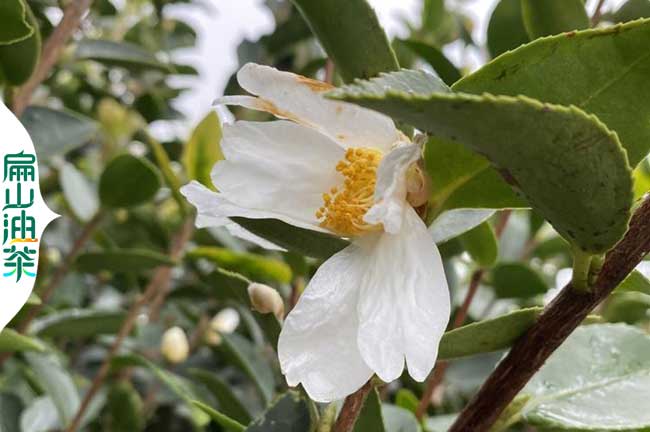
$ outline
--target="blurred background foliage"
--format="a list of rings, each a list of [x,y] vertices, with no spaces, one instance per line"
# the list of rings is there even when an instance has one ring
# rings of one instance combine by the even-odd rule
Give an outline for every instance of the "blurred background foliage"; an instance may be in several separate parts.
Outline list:
[[[220,118],[211,111],[186,139],[157,140],[149,129],[153,122],[183,119],[171,102],[186,90],[170,85],[170,77],[181,75],[199,78],[194,67],[173,62],[174,51],[197,44],[197,32],[187,23],[166,17],[167,6],[191,0],[96,0],[50,75],[37,90],[21,119],[33,138],[38,153],[43,193],[52,209],[63,216],[45,231],[35,295],[1,335],[2,369],[0,376],[0,431],[40,432],[67,428],[83,404],[80,426],[87,431],[206,431],[239,430],[266,431],[308,431],[315,411],[332,414],[287,389],[273,351],[280,323],[274,316],[253,311],[246,290],[250,281],[267,283],[282,296],[288,312],[321,261],[295,252],[266,251],[221,229],[192,230],[193,217],[177,188],[192,178],[210,186],[209,171],[219,158]],[[571,265],[570,247],[539,216],[527,210],[503,211],[471,231],[441,245],[455,309],[459,310],[470,288],[477,292],[461,322],[485,321],[524,308],[542,306],[557,285],[558,270]],[[407,376],[370,395],[358,431],[442,431],[478,388],[502,354],[503,341],[496,341],[485,353],[451,361],[422,423],[414,417],[424,387]],[[420,20],[409,23],[410,36],[391,41],[402,67],[434,70],[449,86],[468,72],[463,64],[453,64],[441,49],[450,42],[473,47],[472,20],[441,0],[422,0]],[[276,22],[275,30],[255,41],[244,40],[238,47],[239,61],[266,64],[323,80],[328,60],[302,17],[289,1],[266,0]],[[0,46],[0,75],[6,104],[11,105],[16,89],[28,79],[38,61],[42,42],[50,36],[68,1],[28,0],[28,21],[35,31],[25,40]],[[520,0],[500,0],[491,16],[486,46],[476,47],[491,58],[539,36],[539,27],[523,24]],[[598,311],[605,322],[625,322],[649,330],[650,282],[638,271]],[[618,10],[604,10],[600,22],[626,21],[650,14],[647,0],[630,0]],[[646,159],[634,172],[636,197],[650,190],[650,165]],[[526,325],[540,309],[529,309],[496,327]],[[454,349],[476,354],[475,341],[461,336],[447,358],[458,357]],[[235,118],[265,120],[267,115],[233,108]],[[242,94],[233,75],[224,94]],[[219,9],[219,4],[195,2],[190,7]],[[471,287],[478,271],[480,285]],[[511,430],[528,428],[516,423]]]

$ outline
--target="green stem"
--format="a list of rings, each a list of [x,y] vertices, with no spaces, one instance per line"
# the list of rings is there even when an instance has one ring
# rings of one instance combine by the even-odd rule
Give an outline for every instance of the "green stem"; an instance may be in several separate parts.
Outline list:
[[[573,247],[573,276],[571,284],[574,289],[581,292],[588,292],[590,288],[590,282],[589,278],[591,265],[593,257],[594,256],[581,250],[577,247]]]

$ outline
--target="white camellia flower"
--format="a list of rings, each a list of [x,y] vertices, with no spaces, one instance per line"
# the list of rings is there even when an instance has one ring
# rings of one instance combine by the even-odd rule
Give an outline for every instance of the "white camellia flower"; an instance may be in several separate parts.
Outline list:
[[[328,84],[256,64],[247,64],[238,72],[238,81],[244,89],[257,96],[222,97],[217,103],[239,105],[271,113],[284,120],[268,122],[240,121],[224,126],[221,146],[225,159],[214,166],[211,179],[220,192],[213,192],[194,181],[181,190],[198,211],[197,225],[201,227],[227,225],[230,217],[274,218],[299,227],[333,234],[351,240],[350,245],[326,261],[318,270],[284,323],[278,345],[281,368],[290,386],[302,385],[313,400],[327,402],[345,397],[358,389],[375,373],[387,383],[399,377],[405,366],[416,381],[424,381],[434,365],[441,337],[448,322],[450,311],[449,293],[440,255],[430,233],[412,206],[408,199],[420,195],[424,182],[417,164],[422,150],[397,129],[389,117],[354,105],[326,99],[322,93],[333,88]]]

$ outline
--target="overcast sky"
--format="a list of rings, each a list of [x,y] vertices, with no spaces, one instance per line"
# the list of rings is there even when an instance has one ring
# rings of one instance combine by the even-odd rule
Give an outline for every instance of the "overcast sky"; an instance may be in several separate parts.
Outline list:
[[[158,128],[160,134],[176,134],[182,136],[211,109],[211,103],[216,97],[221,95],[229,77],[238,68],[236,50],[243,39],[256,40],[262,35],[272,32],[274,28],[273,16],[263,4],[263,0],[201,0],[211,7],[185,6],[176,6],[167,11],[170,15],[181,19],[193,25],[199,35],[198,44],[195,48],[178,53],[178,59],[195,66],[201,74],[200,79],[176,80],[176,85],[187,85],[192,89],[176,101],[176,107],[187,115],[188,120],[175,125]],[[414,23],[418,21],[422,0],[368,0],[377,12],[380,22],[390,36],[405,36],[407,32],[399,16],[404,16]],[[448,5],[461,10],[473,19],[475,24],[474,33],[475,40],[482,42],[485,37],[485,31],[490,13],[498,0],[447,0]],[[470,67],[477,67],[480,63],[480,53],[476,52],[462,54],[457,46],[447,46],[444,51],[457,66],[461,62]],[[607,0],[605,10],[616,7],[625,0]],[[589,11],[593,10],[598,0],[587,0]]]

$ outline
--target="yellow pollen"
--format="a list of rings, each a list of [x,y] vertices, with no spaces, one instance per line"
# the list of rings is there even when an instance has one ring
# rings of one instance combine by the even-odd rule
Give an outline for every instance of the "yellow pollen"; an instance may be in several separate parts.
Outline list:
[[[368,148],[356,148],[346,150],[345,158],[337,163],[336,170],[344,176],[344,182],[342,187],[333,187],[327,192],[323,194],[323,206],[315,212],[321,226],[342,236],[355,236],[366,232],[380,230],[382,225],[370,225],[362,219],[373,204],[373,198],[376,181],[376,172],[383,155],[379,150]]]

